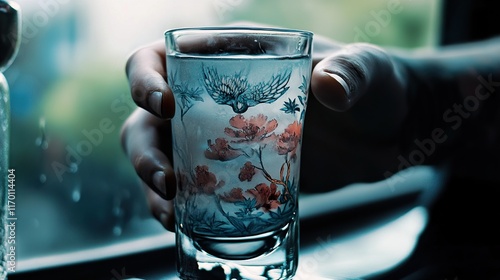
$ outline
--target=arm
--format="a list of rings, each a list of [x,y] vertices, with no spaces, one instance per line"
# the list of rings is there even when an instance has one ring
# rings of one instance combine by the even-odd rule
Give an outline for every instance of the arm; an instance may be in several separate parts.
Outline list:
[[[408,160],[412,152],[421,151],[425,156],[425,163],[433,163],[445,160],[453,160],[453,156],[462,152],[466,149],[485,149],[486,141],[498,134],[498,122],[495,113],[500,105],[496,92],[500,85],[500,37],[484,41],[444,47],[432,50],[402,53],[394,52],[407,66],[410,78],[413,81],[408,92],[409,112],[403,133],[403,138],[405,142],[405,155]]]

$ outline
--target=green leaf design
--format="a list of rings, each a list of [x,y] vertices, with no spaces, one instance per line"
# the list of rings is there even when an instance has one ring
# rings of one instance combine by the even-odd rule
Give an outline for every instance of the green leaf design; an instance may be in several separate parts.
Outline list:
[[[246,228],[244,224],[241,220],[236,217],[230,216],[225,217],[228,219],[230,223],[242,233],[247,232]]]
[[[303,74],[302,79],[302,83],[299,87],[299,88],[302,92],[303,94],[307,94],[307,85],[308,83],[306,78]]]
[[[273,211],[271,211],[270,213],[269,211],[271,218],[276,219],[282,218],[281,217],[281,215]],[[278,208],[278,211],[280,211],[280,208]]]

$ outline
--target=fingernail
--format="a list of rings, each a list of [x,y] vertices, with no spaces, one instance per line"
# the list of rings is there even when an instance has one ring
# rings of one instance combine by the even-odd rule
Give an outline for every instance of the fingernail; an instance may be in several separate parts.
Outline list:
[[[161,193],[163,198],[166,198],[167,196],[166,184],[165,179],[165,173],[162,171],[158,171],[154,173],[153,178],[153,183],[157,190]]]
[[[346,81],[340,76],[334,73],[326,72],[325,70],[325,73],[337,81],[343,88],[345,92],[347,98],[350,99],[351,95],[350,89]]]
[[[148,100],[148,104],[153,111],[159,116],[162,116],[162,93],[160,92],[153,92],[149,95]]]

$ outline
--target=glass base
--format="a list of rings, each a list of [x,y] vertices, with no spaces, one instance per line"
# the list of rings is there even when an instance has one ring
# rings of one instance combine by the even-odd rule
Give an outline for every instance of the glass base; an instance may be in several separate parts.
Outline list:
[[[218,238],[195,236],[189,237],[178,229],[176,234],[177,250],[177,266],[178,276],[182,279],[286,279],[292,279],[296,272],[298,263],[299,235],[298,221],[294,220],[277,231],[244,238]]]

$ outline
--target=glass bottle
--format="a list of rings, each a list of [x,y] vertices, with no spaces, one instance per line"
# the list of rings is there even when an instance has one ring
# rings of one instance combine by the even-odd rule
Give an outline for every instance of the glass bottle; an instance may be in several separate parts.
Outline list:
[[[7,218],[6,208],[8,189],[9,185],[8,181],[9,145],[10,105],[10,97],[8,84],[3,73],[13,61],[16,55],[20,45],[20,34],[21,30],[20,25],[20,10],[18,5],[12,1],[0,0],[0,225],[0,260],[0,280],[7,278],[9,263],[7,245],[6,217]]]

